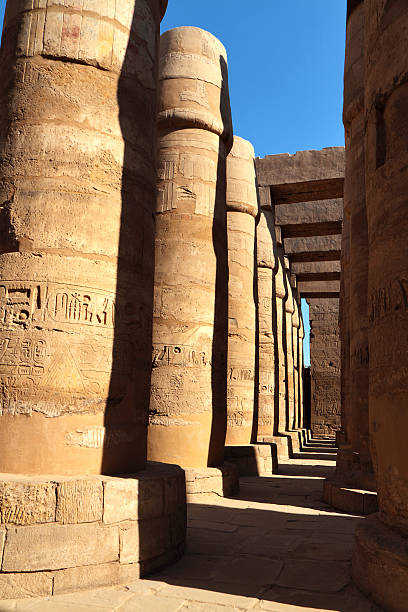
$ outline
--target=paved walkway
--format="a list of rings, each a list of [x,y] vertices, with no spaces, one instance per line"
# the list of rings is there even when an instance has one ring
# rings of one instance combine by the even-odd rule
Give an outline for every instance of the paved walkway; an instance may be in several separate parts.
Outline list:
[[[350,564],[354,529],[360,518],[334,512],[321,501],[322,479],[334,469],[335,454],[321,452],[313,447],[281,465],[280,474],[272,477],[241,479],[241,493],[232,499],[215,498],[205,505],[193,504],[189,506],[188,552],[180,562],[151,578],[120,587],[83,592],[43,599],[0,602],[0,612],[99,612],[225,612],[245,610],[283,611],[378,612],[378,608],[372,605],[350,582]]]

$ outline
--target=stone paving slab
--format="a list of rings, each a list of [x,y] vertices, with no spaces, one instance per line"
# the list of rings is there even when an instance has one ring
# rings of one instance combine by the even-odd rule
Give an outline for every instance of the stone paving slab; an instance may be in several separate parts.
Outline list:
[[[382,612],[352,586],[350,571],[350,563],[355,527],[362,518],[336,512],[321,501],[323,478],[333,472],[333,462],[303,456],[285,462],[282,466],[283,473],[264,478],[250,477],[241,479],[241,491],[235,498],[224,499],[217,496],[203,504],[190,504],[187,552],[178,563],[147,579],[108,589],[99,589],[56,596],[52,598],[0,601],[0,612],[243,612],[247,610],[282,612]]]

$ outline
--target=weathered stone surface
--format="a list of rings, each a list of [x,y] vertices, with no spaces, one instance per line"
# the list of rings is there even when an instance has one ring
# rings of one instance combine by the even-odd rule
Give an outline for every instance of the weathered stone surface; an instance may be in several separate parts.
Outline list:
[[[319,150],[300,151],[292,155],[287,153],[275,155],[268,155],[263,158],[257,158],[256,163],[258,180],[260,185],[271,185],[290,184],[294,186],[298,183],[335,178],[344,178],[344,147],[330,147]]]
[[[97,565],[89,565],[81,567],[68,568],[54,573],[53,595],[58,595],[62,593],[66,593],[101,587],[106,587],[120,583],[119,574],[120,567],[118,562],[113,562]]]
[[[151,327],[155,188],[156,88],[159,25],[163,6],[158,0],[121,0],[116,3],[45,1],[10,0],[7,4],[1,60],[1,134],[0,159],[1,201],[8,203],[1,209],[0,238],[1,243],[0,328],[1,365],[0,472],[39,474],[53,471],[60,474],[117,473],[143,468],[145,460],[145,413],[148,403],[151,350]]]
[[[356,542],[353,554],[353,577],[360,589],[376,601],[385,610],[392,612],[404,612],[408,596],[408,550],[406,536],[382,522],[377,514],[373,514],[360,523],[356,531]]]
[[[189,468],[185,470],[187,498],[188,502],[195,502],[206,501],[207,498],[215,495],[227,497],[235,493],[239,490],[239,475],[237,467],[234,464],[226,463],[219,468],[213,468],[199,469]]]
[[[146,519],[141,521],[137,524],[129,524],[120,527],[120,560],[121,564],[132,563],[158,557],[170,549],[170,526],[169,519],[158,518],[160,519]]]
[[[103,485],[101,481],[88,479],[82,480],[68,480],[58,483],[57,493],[56,521],[63,523],[79,523],[99,521],[102,520],[103,508]]]
[[[408,424],[407,402],[408,398],[408,262],[406,241],[408,226],[406,193],[408,188],[407,116],[408,86],[407,78],[408,64],[406,52],[408,25],[408,5],[402,1],[367,0],[364,4],[365,60],[364,122],[366,131],[365,170],[369,261],[368,266],[369,415],[372,457],[378,490],[379,514],[368,518],[357,532],[357,539],[353,562],[353,576],[360,588],[371,595],[376,602],[386,610],[401,612],[406,607],[408,579],[407,535],[408,525],[408,470],[406,432]]]
[[[255,341],[256,313],[254,287],[255,218],[258,213],[258,207],[253,147],[249,142],[235,136],[232,149],[227,158],[227,200],[228,264],[229,273],[228,286],[228,359],[227,382],[227,421],[226,444],[250,444],[253,438],[255,381]]]
[[[341,414],[340,401],[340,348],[338,322],[338,299],[327,299],[309,299],[311,331],[310,343],[311,359],[311,428],[314,436],[329,436],[333,437],[340,428],[340,418]]]
[[[40,573],[24,573],[0,574],[0,600],[20,599],[51,596],[53,592],[53,573],[42,572]]]
[[[259,185],[266,185],[270,186],[272,201],[276,204],[297,203],[336,198],[341,198],[343,194],[344,170],[344,150],[341,146],[314,151],[300,151],[293,155],[288,154],[272,155],[256,159],[257,176]]]
[[[59,569],[84,565],[93,565],[117,560],[119,553],[119,535],[117,526],[103,526],[93,523],[88,524],[70,525],[40,525],[21,527],[9,527],[3,557],[2,570],[6,572],[18,572]]]
[[[261,440],[265,437],[273,436],[278,429],[278,421],[275,417],[276,409],[279,399],[275,368],[279,366],[276,358],[277,340],[277,326],[276,291],[274,291],[274,278],[276,270],[277,248],[273,215],[272,211],[261,209],[256,231],[257,249],[257,308],[258,320],[257,331],[258,335],[257,342],[258,381],[259,387],[257,400],[258,406],[257,439]]]
[[[225,449],[225,457],[228,462],[234,464],[237,468],[240,476],[249,476],[253,475],[260,476],[267,476],[277,471],[278,465],[276,448],[274,444],[257,444],[241,446],[237,445],[227,445]]]
[[[22,479],[15,479],[11,478],[10,480],[0,481],[0,522],[3,524],[11,524],[22,525],[38,523],[46,523],[55,521],[56,507],[56,487],[55,483],[49,482],[32,482]]]
[[[228,340],[226,178],[225,170],[226,156],[232,144],[232,134],[227,79],[226,53],[221,43],[210,34],[197,28],[182,27],[164,33],[161,40],[159,121],[159,174],[156,228],[156,256],[153,343],[153,361],[148,441],[150,459],[176,463],[184,467],[204,467],[222,464],[226,419],[227,350]]]
[[[368,318],[370,387],[369,391],[370,425],[373,441],[372,447],[378,488],[380,510],[386,521],[406,532],[408,528],[408,469],[406,437],[405,432],[408,426],[408,413],[406,409],[408,398],[408,263],[406,238],[408,229],[406,202],[408,183],[407,121],[405,110],[408,97],[408,84],[403,76],[408,72],[406,48],[408,27],[408,6],[400,0],[387,4],[379,0],[369,0],[365,6],[366,58],[366,80],[365,103],[367,127],[366,146],[366,196],[369,250],[368,291]]]
[[[106,480],[104,483],[104,496],[103,523],[110,524],[130,520],[138,520],[139,516],[139,484],[138,480],[129,478],[122,478],[124,479]]]

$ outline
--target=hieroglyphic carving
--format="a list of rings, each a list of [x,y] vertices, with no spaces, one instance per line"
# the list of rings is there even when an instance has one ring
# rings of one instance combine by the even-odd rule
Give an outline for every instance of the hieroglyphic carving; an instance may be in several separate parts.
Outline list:
[[[192,210],[197,214],[210,215],[214,207],[215,197],[215,186],[210,184],[216,168],[214,162],[204,156],[169,152],[162,152],[159,159],[158,176],[158,187],[157,212],[162,213],[184,207],[190,201],[193,205]]]
[[[408,279],[396,278],[385,287],[380,288],[371,293],[369,300],[369,321],[372,323],[389,315],[398,311],[403,312],[408,310]]]
[[[116,307],[113,293],[100,292],[94,289],[58,284],[37,283],[29,281],[2,281],[0,283],[0,330],[18,328],[28,329],[32,325],[38,325],[45,322],[72,324],[79,324],[113,329],[115,322]]]
[[[153,347],[153,367],[166,366],[197,366],[202,365],[204,366],[211,365],[205,353],[193,347],[174,345],[163,345]]]

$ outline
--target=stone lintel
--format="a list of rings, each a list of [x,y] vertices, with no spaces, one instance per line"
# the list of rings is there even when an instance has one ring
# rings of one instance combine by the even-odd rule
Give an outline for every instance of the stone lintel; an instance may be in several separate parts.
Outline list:
[[[344,193],[344,178],[331,178],[333,179],[307,181],[290,184],[285,184],[271,185],[271,196],[273,204],[277,206],[287,204],[294,204],[319,200],[342,198]]]
[[[302,262],[294,262],[292,261],[291,268],[293,272],[298,275],[305,274],[323,273],[326,272],[334,273],[335,272],[340,273],[341,269],[340,261],[326,261],[308,262],[310,261]]]
[[[256,166],[259,185],[291,183],[302,182],[314,180],[322,180],[332,178],[340,178],[344,177],[345,169],[345,151],[344,147],[329,147],[319,150],[311,150],[299,151],[294,154],[287,153],[272,155],[268,155],[263,158],[256,158]]]
[[[299,222],[281,225],[283,238],[292,238],[337,235],[341,235],[342,231],[342,221],[321,221],[323,222],[307,223]]]
[[[256,165],[258,184],[262,186],[270,186],[273,204],[295,203],[334,198],[343,198],[345,163],[344,147],[333,147],[320,150],[300,151],[293,155],[287,154],[271,155],[256,159]]]
[[[334,262],[340,262],[341,254],[341,250],[320,250],[316,251],[303,251],[295,252],[291,253],[290,258],[292,263]]]
[[[340,272],[298,272],[297,277],[298,283],[306,283],[320,281],[340,281]]]

